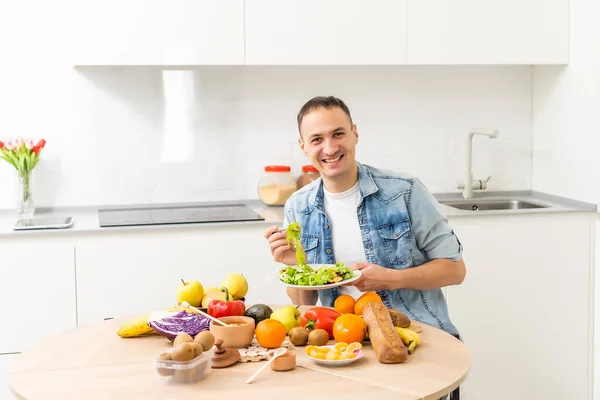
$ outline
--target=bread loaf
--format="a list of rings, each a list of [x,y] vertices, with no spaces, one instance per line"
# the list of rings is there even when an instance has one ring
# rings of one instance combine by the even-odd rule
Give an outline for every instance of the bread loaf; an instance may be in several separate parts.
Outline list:
[[[392,322],[395,327],[406,328],[410,327],[410,319],[403,313],[394,309],[389,309],[390,317],[391,315]]]
[[[380,363],[387,364],[401,363],[406,361],[408,357],[408,353],[406,348],[395,329],[389,312],[385,305],[380,302],[371,302],[366,305],[363,312],[363,318],[368,327],[369,339],[376,354],[377,359]]]

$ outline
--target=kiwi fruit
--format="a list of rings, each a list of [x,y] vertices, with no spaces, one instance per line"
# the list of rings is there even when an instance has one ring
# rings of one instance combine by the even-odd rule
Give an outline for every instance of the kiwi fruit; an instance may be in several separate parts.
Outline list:
[[[407,328],[409,327],[411,322],[407,315],[401,312],[394,309],[388,309],[388,311],[392,320],[393,325],[396,327]]]
[[[189,343],[193,346],[194,350],[194,358],[195,358],[202,355],[203,353],[203,348],[201,344],[196,342],[191,342],[193,343]]]
[[[309,333],[305,328],[301,327],[293,327],[289,332],[289,340],[293,345],[302,346],[307,344],[308,340]]]
[[[179,344],[172,349],[171,354],[171,360],[181,362],[186,362],[192,360],[195,354],[195,350],[194,346],[190,343],[185,342]]]
[[[209,350],[213,347],[215,340],[213,333],[207,330],[206,330],[197,334],[194,339],[194,342],[199,343],[202,347],[204,351],[208,351]]]
[[[168,368],[157,367],[157,371],[160,376],[169,376],[173,374],[173,370],[172,370]],[[171,358],[170,353],[166,352],[165,353],[161,353],[157,358],[157,360],[163,361],[167,361],[171,360]]]
[[[195,341],[194,340],[189,334],[183,333],[179,333],[175,338],[173,342],[173,346],[176,346],[182,343],[191,342]]]
[[[309,345],[320,346],[325,345],[327,344],[329,340],[329,336],[328,332],[323,329],[315,329],[310,332],[308,336],[308,343]]]

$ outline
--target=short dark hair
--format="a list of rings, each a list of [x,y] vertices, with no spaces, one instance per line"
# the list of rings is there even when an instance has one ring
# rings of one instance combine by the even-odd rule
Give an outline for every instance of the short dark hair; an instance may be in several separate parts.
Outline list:
[[[300,133],[300,127],[304,116],[317,109],[324,108],[328,108],[337,107],[343,110],[348,117],[351,125],[353,125],[352,118],[349,110],[346,104],[340,99],[333,96],[316,96],[309,100],[303,105],[298,114],[297,119],[298,129]]]

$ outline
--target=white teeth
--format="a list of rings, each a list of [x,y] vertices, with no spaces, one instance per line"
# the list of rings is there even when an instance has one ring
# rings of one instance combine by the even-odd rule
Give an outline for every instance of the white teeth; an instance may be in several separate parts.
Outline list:
[[[338,161],[341,157],[342,156],[338,156],[338,157],[330,159],[328,159],[322,160],[326,163],[334,163]]]

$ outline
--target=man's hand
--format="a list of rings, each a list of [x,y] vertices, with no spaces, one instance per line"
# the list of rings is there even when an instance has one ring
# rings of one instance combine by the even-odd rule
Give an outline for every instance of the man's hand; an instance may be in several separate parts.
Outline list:
[[[273,258],[274,261],[288,265],[295,265],[297,262],[294,248],[287,243],[286,234],[285,230],[282,232],[276,232],[279,228],[276,226],[271,226],[265,231],[264,236],[268,241]]]
[[[355,286],[359,290],[364,292],[368,291],[385,290],[390,288],[390,282],[391,278],[390,273],[393,271],[375,264],[367,263],[357,263],[348,267],[352,270],[360,270],[362,274],[361,278],[347,285]]]

